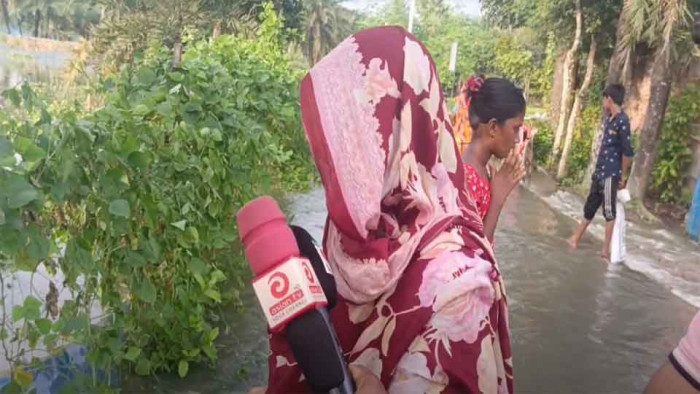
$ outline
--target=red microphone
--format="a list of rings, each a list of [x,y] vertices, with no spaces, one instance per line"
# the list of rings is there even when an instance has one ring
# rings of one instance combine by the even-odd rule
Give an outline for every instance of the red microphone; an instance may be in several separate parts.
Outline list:
[[[256,278],[253,281],[253,287],[263,309],[271,330],[276,331],[284,328],[288,322],[312,309],[327,306],[327,300],[317,277],[308,259],[300,257],[296,239],[276,201],[270,197],[261,197],[246,204],[237,214],[240,238],[245,247],[245,255]]]
[[[296,360],[313,392],[327,392],[337,394],[354,394],[354,385],[326,307],[328,303],[323,287],[314,270],[314,266],[306,256],[301,255],[298,241],[275,200],[269,197],[261,197],[247,204],[237,214],[240,237],[245,247],[245,255],[255,276],[253,287],[268,322],[271,331],[284,330],[284,335]],[[311,237],[304,237],[304,231],[297,231],[303,249],[317,253]],[[335,290],[331,275],[322,268],[318,268],[330,292]],[[321,256],[309,256],[322,266]]]

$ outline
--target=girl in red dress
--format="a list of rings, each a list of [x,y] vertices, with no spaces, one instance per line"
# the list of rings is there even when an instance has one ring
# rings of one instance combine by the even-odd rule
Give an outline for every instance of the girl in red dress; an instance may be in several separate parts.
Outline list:
[[[473,133],[472,142],[467,148],[462,156],[465,172],[465,187],[476,205],[483,222],[485,234],[492,243],[499,215],[508,196],[512,190],[526,175],[522,157],[528,135],[523,126],[526,104],[521,90],[508,80],[500,78],[471,78],[468,84],[469,88],[467,93],[470,101],[469,119]],[[505,160],[497,171],[489,162],[492,156]]]

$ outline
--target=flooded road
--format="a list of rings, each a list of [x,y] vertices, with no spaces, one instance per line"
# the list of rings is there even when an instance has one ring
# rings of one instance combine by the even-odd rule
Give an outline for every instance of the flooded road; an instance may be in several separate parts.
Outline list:
[[[696,309],[688,302],[673,294],[669,287],[623,265],[608,266],[598,258],[599,240],[588,235],[578,251],[570,251],[564,241],[576,225],[575,221],[550,205],[547,198],[523,187],[514,191],[501,217],[496,238],[496,251],[506,282],[509,300],[515,370],[516,393],[622,393],[641,392],[650,376],[682,336]],[[247,303],[250,307],[244,315],[230,314],[228,320],[233,329],[221,339],[220,360],[215,370],[200,367],[193,369],[185,381],[173,376],[160,376],[158,380],[128,378],[123,387],[124,392],[201,393],[220,393],[241,392],[255,385],[265,385],[267,372],[267,338],[265,324],[252,295],[247,293]],[[321,238],[325,217],[324,193],[320,189],[293,199],[294,222],[304,226],[317,238]],[[635,252],[638,248],[628,240],[628,248]],[[647,243],[660,242],[658,234]],[[695,253],[698,249],[686,249],[686,253]],[[700,260],[696,260],[696,274],[700,267]],[[540,192],[535,184],[530,189]]]

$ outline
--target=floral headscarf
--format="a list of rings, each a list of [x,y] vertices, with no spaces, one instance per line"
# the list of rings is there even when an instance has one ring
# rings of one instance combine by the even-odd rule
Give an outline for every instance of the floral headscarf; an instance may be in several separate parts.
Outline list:
[[[396,29],[384,28],[361,32],[342,43],[312,69],[301,85],[304,126],[325,188],[329,219],[326,231],[325,249],[336,273],[340,294],[353,302],[360,303],[376,299],[395,283],[418,250],[419,245],[428,243],[431,237],[454,218],[466,216],[473,231],[481,232],[481,224],[474,212],[473,203],[459,197],[464,175],[449,123],[448,114],[432,60],[420,42],[405,34],[396,41]],[[386,53],[389,39],[392,53]]]

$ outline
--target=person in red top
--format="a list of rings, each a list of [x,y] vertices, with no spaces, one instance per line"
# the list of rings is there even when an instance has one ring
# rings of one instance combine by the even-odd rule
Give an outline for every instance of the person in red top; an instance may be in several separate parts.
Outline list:
[[[483,222],[485,234],[492,243],[495,230],[500,213],[508,196],[515,186],[525,177],[526,173],[522,159],[528,133],[522,133],[526,104],[521,90],[508,80],[501,78],[482,79],[473,77],[468,84],[468,97],[470,101],[469,118],[474,137],[462,156],[465,170],[465,186],[469,194],[475,202]],[[504,159],[500,167],[497,171],[489,162],[493,156],[499,159]]]

